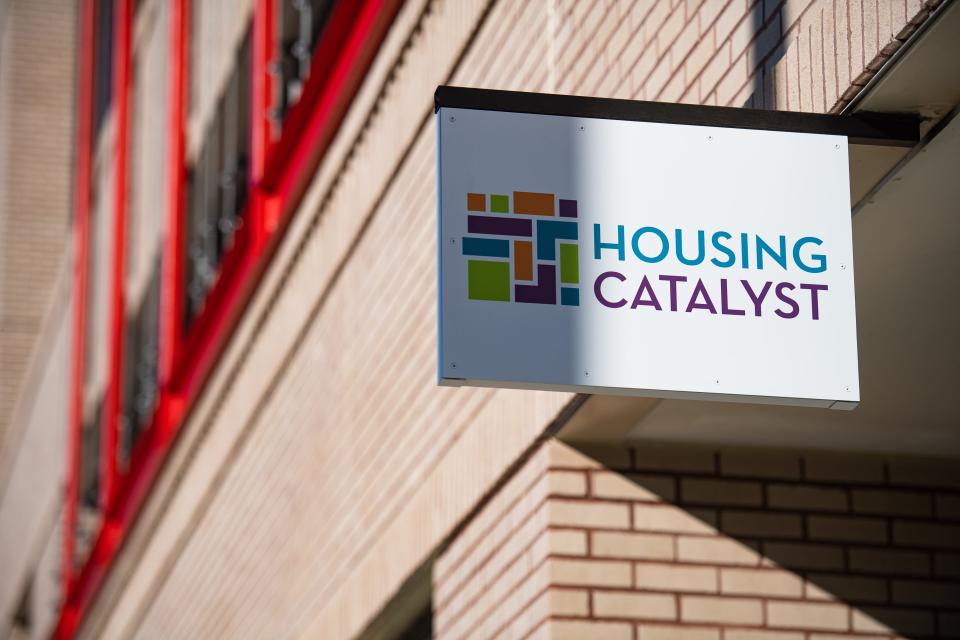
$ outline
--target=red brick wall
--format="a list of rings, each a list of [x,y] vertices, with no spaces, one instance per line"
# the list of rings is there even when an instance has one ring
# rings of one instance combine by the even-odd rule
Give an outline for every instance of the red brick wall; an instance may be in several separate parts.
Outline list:
[[[438,560],[435,575],[435,618],[438,637],[565,637],[648,639],[655,638],[825,640],[838,637],[960,637],[960,467],[947,461],[759,450],[736,450],[650,445],[604,451],[596,460],[552,442],[484,510]]]

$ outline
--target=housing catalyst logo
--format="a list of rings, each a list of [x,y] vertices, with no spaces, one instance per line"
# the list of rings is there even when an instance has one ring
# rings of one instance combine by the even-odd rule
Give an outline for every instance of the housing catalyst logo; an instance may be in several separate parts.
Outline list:
[[[628,230],[624,225],[593,224],[589,236],[593,246],[587,254],[604,268],[593,280],[590,291],[601,306],[612,309],[753,317],[774,316],[784,319],[805,318],[819,321],[822,302],[829,285],[812,281],[756,277],[709,277],[712,272],[722,276],[725,269],[740,269],[740,273],[799,272],[804,280],[813,280],[828,269],[827,255],[822,252],[822,239],[809,235],[793,238],[716,230],[663,229],[650,225]],[[468,299],[541,304],[580,306],[580,277],[578,211],[577,200],[557,198],[555,194],[515,191],[510,195],[467,193],[468,231],[461,246],[467,259]],[[693,268],[690,273],[663,273],[657,266],[672,256],[681,268]],[[644,268],[641,275],[629,263],[638,263]]]
[[[580,302],[577,209],[577,200],[557,199],[554,194],[513,191],[512,200],[509,195],[476,193],[467,193],[468,231],[462,242],[463,254],[468,257],[468,299],[555,305],[559,301],[561,305],[578,306]]]

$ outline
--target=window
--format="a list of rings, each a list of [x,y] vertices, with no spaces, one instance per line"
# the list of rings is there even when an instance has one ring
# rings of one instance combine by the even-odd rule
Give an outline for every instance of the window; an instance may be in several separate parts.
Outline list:
[[[396,640],[430,640],[433,636],[433,617],[429,602],[427,605],[402,633]]]
[[[430,640],[433,636],[432,595],[433,597],[432,578],[433,560],[427,560],[397,589],[393,596],[380,612],[358,636],[362,640]]]
[[[33,600],[34,602],[34,584],[35,576],[31,575],[27,580],[22,592],[14,615],[10,638],[30,638],[34,622]]]
[[[155,262],[151,277],[138,307],[128,318],[125,335],[123,389],[124,394],[120,427],[120,456],[121,468],[128,465],[134,447],[140,435],[149,425],[156,407],[158,398],[159,318],[159,306],[161,263],[158,257]]]
[[[298,101],[310,72],[310,67],[314,48],[319,40],[336,0],[279,0],[277,4],[278,8],[278,49],[277,54],[280,90],[277,99],[277,119],[281,122],[289,109]]]
[[[97,405],[91,420],[84,425],[82,437],[81,452],[81,476],[79,500],[83,507],[91,509],[97,509],[99,504],[99,483],[100,437],[102,422],[102,401]]]
[[[81,436],[80,471],[76,527],[74,532],[75,538],[74,566],[79,567],[84,564],[99,530],[100,518],[100,487],[101,433],[103,418],[103,399],[101,398],[89,419],[84,423]]]
[[[95,0],[94,54],[93,83],[94,88],[92,141],[95,149],[97,137],[109,108],[112,97],[114,13],[114,0]]]
[[[218,101],[218,106],[207,129],[192,167],[188,170],[186,244],[187,249],[185,319],[188,327],[202,308],[217,275],[224,255],[232,244],[235,232],[239,226],[247,198],[250,164],[250,103],[251,47],[249,30],[237,52],[234,68]]]

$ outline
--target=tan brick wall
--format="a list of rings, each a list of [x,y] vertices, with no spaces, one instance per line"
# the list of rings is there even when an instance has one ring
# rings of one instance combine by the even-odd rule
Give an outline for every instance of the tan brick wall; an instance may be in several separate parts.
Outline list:
[[[647,446],[623,449],[631,461],[613,468],[552,440],[493,498],[439,557],[434,571],[435,627],[439,638],[525,637],[535,629],[540,637],[704,638],[721,639],[757,638],[922,637],[953,637],[960,604],[960,520],[954,504],[960,494],[960,470],[953,461],[844,456],[844,467],[876,470],[876,474],[850,473],[852,480],[823,480],[819,454],[779,451]]]
[[[137,309],[156,263],[163,237],[168,210],[167,151],[167,101],[169,78],[167,66],[169,59],[170,21],[169,3],[152,0],[142,2],[136,15],[132,75],[130,127],[129,208],[127,222],[127,231],[125,296],[128,310]]]
[[[8,425],[32,355],[67,242],[72,159],[75,16],[72,2],[67,0],[7,0],[0,3],[0,463],[5,459]],[[14,442],[20,433],[9,434]]]
[[[206,0],[190,2],[190,43],[189,62],[191,66],[190,83],[187,93],[188,100],[187,131],[186,141],[188,158],[193,158],[203,140],[205,130],[214,115],[218,99],[235,64],[235,54],[251,23],[254,2],[250,0]]]
[[[737,3],[477,0],[409,0],[313,181],[220,366],[182,432],[145,513],[131,533],[84,630],[89,637],[279,636],[352,637],[360,633],[408,576],[426,561],[523,452],[538,439],[570,398],[561,394],[435,387],[434,171],[433,90],[439,83],[668,99],[689,93],[709,102],[747,100],[758,75],[743,70],[751,38],[739,50],[749,7]],[[648,508],[651,496],[684,488],[648,464],[642,488],[618,478],[597,478],[599,491],[620,491],[622,497],[582,510],[599,530],[596,542],[575,526],[581,507],[573,496],[550,499],[545,517],[562,521],[548,531],[572,530],[531,544],[530,559],[556,544],[608,546],[606,561],[619,572],[617,591],[630,592],[638,560],[615,555],[624,539],[642,556],[654,544],[662,562],[676,553],[667,543],[682,536],[685,555],[710,554],[712,548],[753,563],[756,553],[725,538],[706,535],[697,513],[717,511],[719,503],[705,502],[698,512]],[[582,611],[583,595],[603,588],[559,586],[537,597],[537,611]],[[536,627],[573,637],[597,633],[617,637],[631,623],[592,623],[573,616]],[[549,564],[549,574],[573,581],[601,558],[582,554]],[[206,21],[215,55],[237,33],[242,7],[220,24]],[[665,470],[714,471],[713,455],[657,458]],[[791,4],[770,7],[799,42],[813,31],[789,28],[814,10]],[[802,96],[799,71],[791,84],[785,72],[772,74],[775,104],[785,105],[792,87]],[[756,509],[756,489],[750,482],[725,486],[740,510]],[[551,480],[559,492],[570,491],[588,476],[579,468]],[[213,92],[224,65],[211,62],[200,81]],[[197,140],[204,100],[192,113],[190,140]],[[846,64],[848,75],[862,73],[862,62]],[[693,485],[708,500],[710,485]],[[634,522],[648,522],[644,531],[631,529]],[[765,527],[790,527],[774,519]],[[370,291],[384,292],[371,304]],[[715,28],[727,29],[718,42]]]
[[[33,624],[31,630],[31,639],[36,640],[44,640],[52,636],[64,597],[61,578],[63,539],[63,523],[66,511],[61,507],[59,511],[45,513],[44,531],[47,536],[45,541],[42,534],[36,537],[39,544],[39,554],[33,566],[32,603]]]
[[[111,265],[115,240],[115,175],[112,153],[116,130],[115,112],[111,108],[106,115],[95,145],[89,218],[89,241],[87,267],[87,295],[84,378],[84,415],[90,418],[96,404],[102,397],[107,385],[111,327],[110,308],[112,281],[112,270]]]
[[[34,614],[40,623],[48,625],[59,605],[60,553],[62,539],[56,521],[63,507],[66,466],[66,430],[70,367],[69,362],[73,318],[69,288],[72,272],[68,255],[61,263],[49,310],[26,376],[25,392],[21,395],[12,415],[18,438],[9,438],[5,460],[0,460],[0,600],[0,634],[4,632],[29,580],[33,579],[35,600]]]
[[[617,2],[598,0],[558,1],[557,66],[558,92],[638,99],[819,112],[836,111],[851,99],[941,1],[897,0],[869,0],[865,2],[841,0],[641,0]]]

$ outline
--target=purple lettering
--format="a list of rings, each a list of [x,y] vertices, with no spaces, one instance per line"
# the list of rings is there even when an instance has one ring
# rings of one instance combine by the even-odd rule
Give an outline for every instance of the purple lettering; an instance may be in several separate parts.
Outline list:
[[[811,302],[812,320],[819,320],[819,301],[818,296],[819,292],[828,290],[828,285],[822,284],[807,284],[801,283],[798,288],[810,291]]]
[[[662,275],[658,277],[660,281],[670,282],[670,294],[671,306],[670,304],[671,311],[677,311],[677,282],[684,282],[688,279],[684,276]]]
[[[728,303],[728,280],[724,278],[720,280],[721,300],[721,315],[738,315],[742,316],[745,315],[745,310],[731,308]]]
[[[654,307],[657,310],[661,312],[662,308],[650,283],[647,276],[645,275],[642,280],[640,286],[639,286],[630,309],[634,309],[641,305],[650,306]],[[649,299],[645,300],[642,296],[645,291],[649,293]]]
[[[615,278],[624,283],[626,277],[622,274],[615,271],[608,271],[600,274],[595,281],[594,288],[594,292],[596,297],[600,303],[609,308],[620,308],[627,304],[627,300],[623,298],[615,302],[611,302],[604,297],[601,290],[602,282],[608,278]]]
[[[779,299],[790,307],[791,311],[787,312],[776,309],[774,313],[783,318],[789,319],[797,317],[799,313],[799,306],[795,300],[788,295],[784,293],[785,289],[793,290],[796,288],[792,283],[782,282],[776,286],[776,294]]]
[[[698,279],[685,312],[689,312],[694,309],[702,309],[707,310],[712,314],[717,314],[716,310],[709,296],[703,283],[702,279]],[[697,302],[697,298],[702,295],[704,302]]]
[[[747,280],[741,280],[741,282],[748,295],[753,303],[756,317],[761,317],[761,311],[762,303],[770,288],[772,283],[768,281],[764,283],[764,285],[759,294],[756,294]]]

